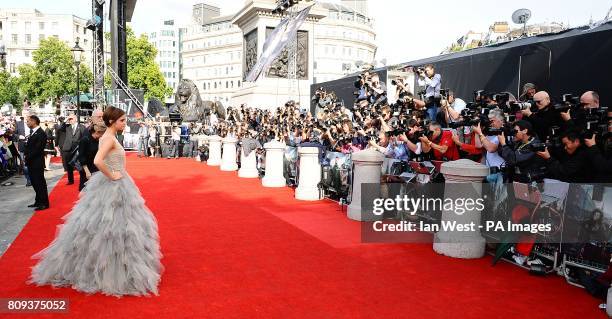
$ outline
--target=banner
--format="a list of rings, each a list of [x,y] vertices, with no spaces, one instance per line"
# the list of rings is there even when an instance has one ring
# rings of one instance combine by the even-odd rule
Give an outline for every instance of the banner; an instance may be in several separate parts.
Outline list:
[[[274,30],[272,34],[265,41],[262,52],[256,64],[246,77],[246,81],[251,82],[255,82],[264,70],[267,70],[274,61],[281,53],[285,46],[293,40],[297,35],[297,31],[305,20],[312,6],[310,6],[300,11],[295,18],[290,20],[289,17],[285,17]]]

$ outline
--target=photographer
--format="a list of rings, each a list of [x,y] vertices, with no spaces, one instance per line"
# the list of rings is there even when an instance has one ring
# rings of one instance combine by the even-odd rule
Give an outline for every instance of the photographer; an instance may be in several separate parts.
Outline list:
[[[592,167],[593,167],[597,182],[608,183],[612,181],[612,123],[609,123],[607,137],[603,141],[603,146],[601,150],[596,144],[597,135],[594,135],[590,138],[584,140],[587,156]]]
[[[543,90],[534,94],[534,99],[537,109],[535,112],[528,108],[521,110],[523,115],[523,119],[529,121],[537,136],[541,141],[545,140],[552,126],[561,126],[562,124],[560,114],[553,108],[549,94]]]
[[[433,159],[440,161],[453,161],[459,159],[459,152],[453,140],[452,133],[449,129],[443,131],[440,124],[436,122],[431,122],[429,125],[430,136],[423,136],[419,138],[422,144],[422,153],[428,153],[433,152]]]
[[[580,98],[579,103],[579,107],[573,110],[569,110],[561,113],[561,117],[565,122],[567,127],[574,129],[579,130],[586,128],[587,123],[589,115],[597,115],[595,114],[599,109],[599,94],[594,91],[586,91]]]
[[[312,98],[311,100],[312,102],[315,106],[315,114],[319,114],[322,110],[326,108],[326,106],[331,104],[332,102],[331,98],[323,88],[324,87],[321,87],[316,90],[315,94]]]
[[[541,180],[542,176],[545,171],[544,161],[539,157],[537,157],[535,151],[539,150],[534,145],[542,146],[534,131],[531,123],[525,120],[519,120],[514,125],[514,140],[508,145],[504,133],[500,134],[499,141],[501,156],[504,160],[508,169],[506,178],[511,181],[528,182]]]
[[[505,161],[498,153],[500,142],[500,136],[497,134],[503,133],[504,123],[505,118],[503,112],[499,109],[494,109],[489,112],[488,117],[490,122],[489,127],[484,133],[480,125],[480,124],[473,128],[474,133],[476,134],[483,148],[486,152],[485,159],[485,164],[490,168],[492,172],[500,172],[505,165]]]
[[[536,154],[546,160],[547,172],[546,176],[555,179],[565,182],[574,183],[579,183],[592,181],[592,174],[590,171],[588,155],[582,144],[580,134],[574,131],[570,131],[563,134],[561,140],[564,146],[565,153],[565,157],[561,159],[556,159],[551,156],[547,149]]]
[[[447,102],[449,103],[444,103],[444,99],[441,103],[441,110],[445,116],[446,123],[459,122],[461,119],[461,113],[467,106],[466,102],[459,98],[455,98],[453,90],[448,92],[448,97]]]
[[[533,101],[535,95],[537,91],[535,84],[531,83],[528,83],[524,84],[522,93],[519,97],[519,101],[522,102],[526,102]]]
[[[417,71],[419,78],[417,83],[421,86],[425,86],[425,98],[427,110],[427,116],[431,121],[435,121],[438,110],[438,106],[440,98],[441,79],[441,75],[436,73],[433,65],[428,63],[423,70],[423,68],[418,68]]]

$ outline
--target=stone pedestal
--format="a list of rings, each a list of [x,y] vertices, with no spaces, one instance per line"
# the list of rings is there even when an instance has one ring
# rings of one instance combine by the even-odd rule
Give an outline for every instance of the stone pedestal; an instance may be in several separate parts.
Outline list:
[[[300,160],[299,173],[299,179],[298,186],[295,193],[295,198],[299,200],[304,200],[311,201],[320,200],[320,192],[318,185],[321,180],[321,167],[318,156],[319,149],[315,147],[299,147],[298,152]]]
[[[443,210],[441,222],[454,222],[465,225],[474,225],[475,230],[471,231],[445,231],[442,229],[434,235],[434,241],[433,248],[436,252],[450,257],[467,259],[474,258],[479,258],[484,257],[486,241],[481,235],[479,226],[481,222],[481,217],[482,211],[476,209],[473,205],[471,210],[466,209],[462,214],[457,211],[451,211]],[[485,176],[489,174],[489,169],[483,165],[467,159],[459,160],[442,164],[441,171],[445,178],[444,199],[452,199],[454,203],[457,198],[478,200],[482,196],[482,182]]]
[[[283,157],[286,144],[276,141],[272,141],[264,144],[264,149],[266,150],[265,163],[265,175],[262,180],[262,185],[265,187],[286,187],[286,181],[283,175]]]
[[[380,197],[381,166],[384,160],[384,156],[379,152],[373,149],[369,148],[368,149],[354,153],[351,158],[354,165],[352,189],[351,202],[347,211],[347,218],[359,221],[367,221],[382,220],[382,215],[375,215],[372,208],[374,199]],[[362,190],[362,184],[373,185],[367,187],[367,191]],[[362,207],[362,203],[368,203],[366,207]]]
[[[259,174],[257,168],[256,150],[252,150],[246,157],[244,153],[245,152],[241,152],[241,166],[239,171],[238,176],[242,178],[258,178]]]
[[[237,159],[236,146],[238,139],[234,137],[227,137],[222,140],[223,144],[222,160],[220,169],[223,171],[234,171],[238,170],[238,166],[236,160]]]
[[[209,145],[209,157],[207,163],[207,165],[212,166],[220,166],[221,164],[221,137],[216,135],[213,135],[208,137]]]

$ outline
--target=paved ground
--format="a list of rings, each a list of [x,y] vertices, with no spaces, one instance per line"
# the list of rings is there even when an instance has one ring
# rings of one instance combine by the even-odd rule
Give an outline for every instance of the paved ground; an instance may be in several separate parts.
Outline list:
[[[12,186],[4,186],[0,185],[0,257],[1,257],[24,227],[27,224],[34,212],[33,208],[26,207],[33,203],[35,194],[33,188],[25,186],[26,182],[23,175],[16,175],[1,183],[12,182]],[[58,181],[64,174],[61,164],[51,164],[52,170],[45,172],[49,193]]]

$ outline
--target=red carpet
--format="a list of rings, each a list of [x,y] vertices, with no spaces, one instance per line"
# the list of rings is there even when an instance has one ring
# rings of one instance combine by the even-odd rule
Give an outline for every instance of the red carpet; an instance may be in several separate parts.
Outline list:
[[[192,160],[140,159],[129,156],[128,170],[139,186],[150,208],[158,218],[165,271],[160,287],[160,296],[148,298],[126,297],[120,299],[98,295],[87,296],[67,288],[34,287],[24,284],[35,261],[29,257],[50,243],[61,217],[70,210],[77,196],[77,186],[65,186],[64,178],[51,194],[52,209],[36,213],[8,251],[0,259],[0,297],[70,298],[70,312],[62,317],[93,318],[306,318],[605,318],[603,311],[597,309],[598,301],[581,289],[570,286],[557,276],[542,278],[530,276],[523,270],[505,263],[490,267],[490,257],[477,260],[456,260],[435,254],[429,244],[361,244],[359,223],[348,220],[337,204],[326,201],[312,203],[295,201],[292,189],[264,189],[258,180],[238,179],[236,172],[223,172]],[[43,318],[52,316],[36,314],[31,317]]]

